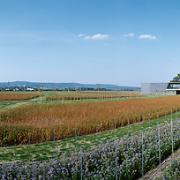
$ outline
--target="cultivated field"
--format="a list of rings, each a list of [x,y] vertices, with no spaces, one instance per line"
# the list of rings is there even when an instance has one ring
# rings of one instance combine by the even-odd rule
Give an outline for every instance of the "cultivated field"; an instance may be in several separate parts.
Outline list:
[[[147,172],[155,167],[170,155],[172,151],[180,147],[180,131],[179,127],[180,109],[180,96],[144,97],[137,93],[127,92],[54,92],[28,93],[13,93],[6,93],[7,98],[0,100],[0,138],[0,156],[0,178],[13,179],[55,179],[131,179],[136,179],[142,176]],[[19,99],[14,97],[19,96]]]
[[[123,98],[135,97],[139,97],[143,96],[139,93],[133,92],[122,92],[116,91],[118,92],[106,91],[99,91],[101,92],[93,91],[75,91],[73,92],[59,92],[55,93],[47,98],[47,100],[52,101],[62,100],[60,101],[68,100],[79,100],[96,99],[108,99]]]
[[[9,109],[0,113],[0,145],[12,145],[32,143],[37,143],[56,139],[57,140],[78,135],[83,135],[93,133],[125,126],[128,124],[136,123],[160,117],[169,113],[178,111],[180,108],[180,97],[172,96],[167,97],[163,97],[147,99],[130,99],[126,101],[122,101],[114,102],[113,101],[107,102],[82,103],[74,104],[32,104],[16,107],[18,108]]]
[[[156,128],[150,129],[143,133],[144,132],[131,136],[126,136],[122,138],[102,144],[93,149],[86,152],[82,152],[82,151],[67,157],[60,155],[57,159],[53,159],[47,162],[40,163],[38,162],[34,162],[26,163],[26,165],[17,163],[5,164],[2,166],[0,166],[0,177],[5,177],[11,179],[15,178],[36,179],[38,176],[38,179],[68,179],[76,180],[83,179],[95,179],[99,180],[104,179],[120,179],[124,180],[129,179],[137,179],[156,166],[164,160],[167,156],[171,154],[171,150],[172,144],[171,140],[172,136],[171,128],[172,126],[169,124],[164,124]],[[173,141],[174,148],[178,148],[180,144],[179,133],[180,129],[180,123],[179,119],[173,122]]]
[[[38,97],[39,95],[39,93],[35,93],[19,92],[20,93],[14,92],[0,92],[0,101],[14,101],[27,100]]]

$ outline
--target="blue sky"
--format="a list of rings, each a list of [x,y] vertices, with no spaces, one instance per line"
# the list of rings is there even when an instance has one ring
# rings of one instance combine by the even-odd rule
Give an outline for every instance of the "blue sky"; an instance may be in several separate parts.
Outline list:
[[[0,81],[9,81],[20,80],[54,82],[69,82],[92,83],[107,83],[123,85],[132,85],[139,86],[141,82],[163,82],[168,81],[180,71],[180,0],[29,0],[7,0],[5,1],[0,1]]]

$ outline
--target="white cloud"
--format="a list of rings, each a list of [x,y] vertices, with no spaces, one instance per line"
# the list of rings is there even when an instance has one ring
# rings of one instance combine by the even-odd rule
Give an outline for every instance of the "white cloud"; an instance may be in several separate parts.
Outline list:
[[[129,34],[124,34],[124,37],[130,38],[134,38],[135,36],[135,34],[133,33],[127,33]]]
[[[155,35],[147,34],[142,34],[138,36],[138,39],[145,40],[157,40],[158,39]]]
[[[107,40],[111,37],[107,34],[106,34],[96,33],[98,34],[90,35],[79,34],[78,37],[83,38],[85,40],[92,40],[96,41],[101,40]]]

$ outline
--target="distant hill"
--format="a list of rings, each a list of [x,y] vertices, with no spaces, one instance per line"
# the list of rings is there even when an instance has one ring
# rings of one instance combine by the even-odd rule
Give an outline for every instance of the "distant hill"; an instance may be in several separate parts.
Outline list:
[[[89,84],[71,83],[53,83],[37,82],[19,81],[15,81],[13,82],[0,82],[0,86],[1,90],[3,88],[23,87],[27,87],[41,89],[48,89],[53,90],[60,89],[58,90],[69,89],[87,89],[85,88],[94,89],[105,89],[110,90],[133,91],[140,91],[140,89],[139,87],[121,86],[109,84]]]

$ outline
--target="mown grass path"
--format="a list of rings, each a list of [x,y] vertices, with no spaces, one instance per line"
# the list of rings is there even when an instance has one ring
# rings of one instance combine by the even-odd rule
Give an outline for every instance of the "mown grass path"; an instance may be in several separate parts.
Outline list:
[[[36,102],[35,103],[39,102],[44,101],[44,98],[46,97],[42,96],[38,96],[40,97],[33,98],[29,100],[22,100],[16,101],[18,100],[14,101],[0,101],[0,108],[1,112],[3,110],[5,110],[18,107],[24,105],[26,105],[32,103]]]

